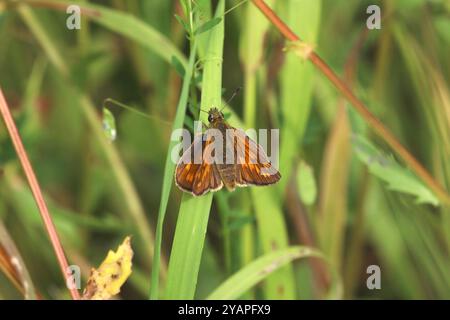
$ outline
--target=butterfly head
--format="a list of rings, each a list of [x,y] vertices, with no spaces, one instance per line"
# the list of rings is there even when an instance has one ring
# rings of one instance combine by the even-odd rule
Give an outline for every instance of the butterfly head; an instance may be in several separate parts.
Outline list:
[[[224,116],[222,112],[218,109],[214,107],[208,111],[208,122],[210,123],[214,123],[216,122],[224,119]]]

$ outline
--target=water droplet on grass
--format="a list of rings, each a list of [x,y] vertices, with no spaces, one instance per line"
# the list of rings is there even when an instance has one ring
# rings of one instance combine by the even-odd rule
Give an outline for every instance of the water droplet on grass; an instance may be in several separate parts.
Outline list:
[[[116,128],[114,115],[106,108],[103,108],[103,129],[105,134],[109,141],[111,141],[111,142],[115,140],[117,136],[117,132]]]

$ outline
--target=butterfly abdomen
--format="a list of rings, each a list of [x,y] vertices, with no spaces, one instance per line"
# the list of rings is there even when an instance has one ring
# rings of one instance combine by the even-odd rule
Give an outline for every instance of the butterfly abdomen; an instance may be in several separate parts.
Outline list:
[[[220,176],[226,188],[231,191],[235,189],[236,183],[236,172],[235,165],[233,164],[217,164],[217,168]]]

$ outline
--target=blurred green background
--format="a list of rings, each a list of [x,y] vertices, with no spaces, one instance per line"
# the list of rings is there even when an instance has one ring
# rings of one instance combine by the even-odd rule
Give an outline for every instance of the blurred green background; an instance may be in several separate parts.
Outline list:
[[[31,6],[17,6],[9,1],[0,1],[0,85],[10,106],[53,217],[70,263],[80,265],[84,284],[91,268],[99,265],[109,249],[115,249],[126,235],[133,235],[134,260],[133,274],[120,293],[122,299],[148,299],[150,291],[154,240],[164,180],[171,188],[162,236],[159,298],[206,298],[230,276],[246,270],[259,256],[291,246],[301,245],[317,249],[324,258],[310,258],[292,261],[231,298],[314,299],[331,298],[364,299],[450,299],[450,205],[443,203],[368,126],[313,64],[284,49],[287,44],[250,1],[222,14],[242,1],[114,0],[109,1],[27,1]],[[287,24],[321,56],[346,82],[354,92],[447,191],[450,187],[450,1],[404,0],[369,1],[349,0],[281,0],[267,2]],[[189,85],[189,100],[183,125],[189,129],[212,90],[217,90],[226,100],[237,87],[244,87],[225,112],[232,125],[248,128],[280,128],[280,183],[271,187],[238,189],[231,194],[224,190],[214,194],[211,205],[207,200],[191,200],[174,186],[164,168],[173,124],[193,43],[198,42],[194,76]],[[38,296],[45,299],[69,298],[56,260],[32,196],[4,125],[0,126],[0,221],[4,232],[0,232],[0,299],[23,298],[24,289],[8,275],[8,246],[15,243]],[[173,243],[175,229],[189,241],[189,233],[178,217],[198,217],[201,210],[207,236],[192,248],[181,240]],[[107,108],[115,118],[118,138],[109,142],[102,127],[103,102],[109,97],[145,114],[148,118],[110,103]],[[82,5],[81,30],[67,30],[65,9],[70,2]],[[197,27],[212,19],[216,8],[221,23],[189,38],[180,19]],[[194,249],[199,265],[167,265],[186,246]],[[368,30],[366,8],[373,3],[381,7],[381,30]],[[366,285],[369,265],[381,267],[381,290],[369,290]],[[211,48],[217,48],[223,71],[206,66]],[[185,294],[175,275],[194,279]],[[240,274],[244,282],[250,274]]]

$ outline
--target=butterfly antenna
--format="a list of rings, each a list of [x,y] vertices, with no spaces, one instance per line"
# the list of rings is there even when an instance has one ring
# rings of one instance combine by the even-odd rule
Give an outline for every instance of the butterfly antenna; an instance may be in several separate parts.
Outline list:
[[[198,110],[202,112],[209,113],[205,110],[200,108],[200,107],[192,105],[193,104],[189,103],[188,102],[189,110],[190,108],[192,113],[192,109]]]
[[[225,106],[219,111],[222,111],[225,107],[228,104],[234,99],[237,94],[241,91],[242,87],[240,86],[241,87],[237,87],[234,91],[230,98],[227,100]]]

